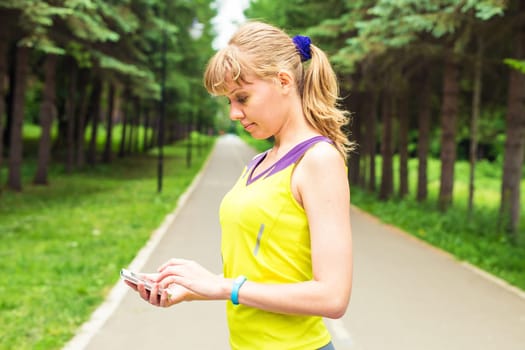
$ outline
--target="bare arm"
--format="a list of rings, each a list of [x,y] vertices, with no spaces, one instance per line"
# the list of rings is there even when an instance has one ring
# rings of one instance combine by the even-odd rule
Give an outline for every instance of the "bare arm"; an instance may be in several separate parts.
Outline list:
[[[313,280],[297,284],[265,285],[247,281],[239,293],[239,300],[243,304],[271,311],[298,314],[311,314],[334,318],[341,317],[346,310],[350,297],[352,281],[352,244],[351,237],[349,188],[344,161],[333,147],[325,143],[320,143],[310,150],[296,168],[292,182],[292,189],[305,209],[310,226],[313,275]]]

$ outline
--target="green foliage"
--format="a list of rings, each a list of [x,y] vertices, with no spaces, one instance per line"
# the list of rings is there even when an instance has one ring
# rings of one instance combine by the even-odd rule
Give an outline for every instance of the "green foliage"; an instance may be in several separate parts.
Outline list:
[[[342,70],[352,72],[356,69],[356,64],[368,58],[384,55],[388,50],[431,44],[426,35],[430,34],[434,39],[468,38],[468,32],[461,32],[467,23],[475,21],[487,21],[496,16],[502,15],[506,7],[506,2],[497,0],[475,1],[441,0],[437,1],[397,0],[380,0],[376,1],[362,1],[348,4],[347,11],[341,15],[339,23],[345,23],[345,28],[339,25],[341,35],[348,36],[345,45],[341,47],[333,60]],[[463,44],[459,39],[456,50],[460,50]],[[338,23],[331,20],[324,23]]]
[[[186,166],[186,148],[184,142],[169,146],[165,150],[165,175],[162,195],[156,192],[156,157],[154,153],[120,160],[112,165],[102,165],[69,175],[64,174],[60,168],[53,168],[52,187],[34,187],[29,185],[30,177],[26,178],[26,189],[23,194],[7,192],[0,194],[0,216],[2,220],[0,227],[0,267],[3,272],[0,284],[0,349],[59,349],[70,339],[78,328],[104,299],[112,286],[117,282],[119,269],[129,263],[169,212],[173,211],[179,197],[188,186],[205,161],[213,143],[213,138],[199,143],[204,152],[195,152],[191,169]]]
[[[103,42],[110,41],[114,42],[121,38],[119,34],[109,28],[103,16],[106,15],[112,14],[113,12],[108,11],[108,6],[102,1],[93,0],[83,1],[74,0],[63,3],[71,11],[70,14],[66,19],[68,26],[74,33],[77,38],[92,41],[98,41]]]
[[[140,68],[134,65],[123,62],[111,56],[106,55],[102,53],[95,53],[94,55],[98,60],[99,64],[101,68],[106,69],[113,70],[118,72],[129,77],[136,78],[151,78],[154,74],[150,71],[145,71]]]
[[[503,15],[504,10],[506,7],[506,0],[486,0],[482,1],[478,0],[468,0],[461,9],[463,13],[472,10],[474,10],[476,17],[484,21],[491,19],[492,17],[499,16]]]
[[[160,99],[160,73],[163,59],[166,58],[167,84],[168,90],[173,90],[172,94],[183,100],[188,97],[195,86],[190,87],[180,82],[189,78],[194,82],[197,75],[200,79],[205,60],[212,54],[210,20],[215,14],[210,6],[211,0],[187,1],[134,0],[122,1],[86,0],[33,1],[28,0],[11,0],[0,2],[0,7],[10,8],[20,13],[19,25],[25,30],[20,44],[34,47],[43,52],[73,56],[81,68],[97,68],[97,74],[104,73],[106,79],[117,81],[129,87],[135,96],[146,99]],[[189,34],[192,24],[196,21],[203,24],[204,34],[199,38],[192,38]]]
[[[508,58],[506,59],[504,59],[504,63],[514,69],[519,71],[524,74],[525,74],[525,60],[519,60]]]
[[[320,20],[340,14],[344,8],[344,2],[337,0],[326,0],[322,2],[314,0],[291,0],[279,2],[268,0],[252,0],[249,8],[246,12],[247,17],[266,21],[279,27],[284,28],[291,34],[303,34],[302,31],[320,23]]]

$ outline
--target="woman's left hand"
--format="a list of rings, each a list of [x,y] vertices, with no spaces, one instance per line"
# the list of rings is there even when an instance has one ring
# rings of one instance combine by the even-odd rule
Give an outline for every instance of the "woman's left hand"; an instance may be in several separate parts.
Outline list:
[[[228,284],[227,280],[209,271],[196,262],[191,260],[173,258],[159,267],[156,281],[161,287],[166,288],[173,284],[177,284],[206,299],[228,299]]]

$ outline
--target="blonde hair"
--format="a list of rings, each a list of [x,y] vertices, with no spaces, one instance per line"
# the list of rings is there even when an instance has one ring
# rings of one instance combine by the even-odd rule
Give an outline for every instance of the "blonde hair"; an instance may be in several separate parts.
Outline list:
[[[301,58],[292,40],[285,32],[266,23],[251,21],[242,25],[229,41],[228,46],[218,51],[209,61],[204,76],[204,85],[209,92],[215,95],[225,95],[227,91],[227,82],[247,83],[247,76],[252,75],[262,79],[274,79],[279,71],[286,70],[293,74],[299,91],[301,95],[303,111],[308,123],[322,135],[332,140],[340,153],[344,156],[353,148],[353,144],[348,140],[343,128],[349,121],[349,113],[337,107],[339,89],[336,76],[324,52],[312,44],[310,46],[312,59],[302,64]]]

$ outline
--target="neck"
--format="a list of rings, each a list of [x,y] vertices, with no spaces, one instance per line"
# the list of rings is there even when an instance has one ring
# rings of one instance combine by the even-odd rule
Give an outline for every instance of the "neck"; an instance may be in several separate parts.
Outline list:
[[[273,150],[280,154],[287,151],[299,143],[314,136],[319,135],[319,132],[309,125],[302,111],[302,107],[290,109],[292,111],[299,111],[295,113],[289,113],[287,119],[279,131],[274,136],[274,145]]]

